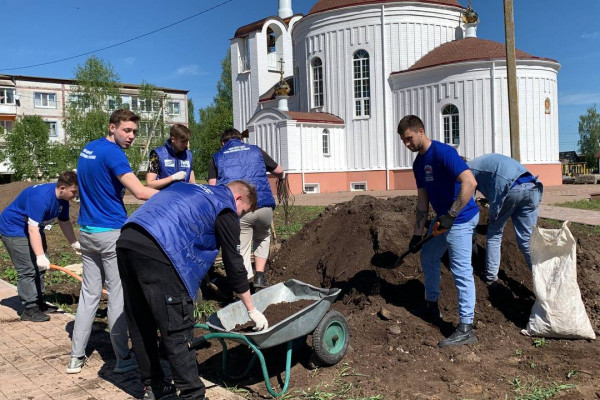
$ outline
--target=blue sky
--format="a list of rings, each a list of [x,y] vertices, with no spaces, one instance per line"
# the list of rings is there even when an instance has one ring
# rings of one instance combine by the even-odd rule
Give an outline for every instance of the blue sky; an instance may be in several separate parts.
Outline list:
[[[164,26],[219,4],[227,0],[111,1],[98,2],[75,0],[43,1],[6,1],[2,6],[3,51],[0,60],[0,73],[51,77],[72,78],[75,67],[85,61],[85,57],[49,65],[15,70],[7,69],[60,59],[108,46]],[[187,89],[197,108],[209,104],[216,91],[216,85],[221,73],[220,63],[228,48],[230,39],[238,27],[278,12],[278,0],[231,0],[223,6],[166,30],[96,54],[100,58],[111,63],[123,82],[140,83],[144,80],[159,86]],[[600,0],[580,0],[568,2],[561,0],[515,0],[515,24],[517,48],[538,56],[556,59],[562,66],[559,76],[560,151],[576,149],[579,116],[595,103],[600,104],[600,17]],[[473,0],[473,7],[480,17],[478,37],[504,42],[503,0]],[[294,13],[306,13],[317,0],[293,0]],[[466,6],[467,0],[459,0]]]

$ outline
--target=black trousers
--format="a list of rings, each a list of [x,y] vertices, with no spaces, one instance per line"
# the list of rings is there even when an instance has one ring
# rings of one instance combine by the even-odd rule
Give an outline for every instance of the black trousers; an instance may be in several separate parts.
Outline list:
[[[160,333],[162,349],[166,354],[172,370],[173,379],[182,399],[205,399],[205,386],[199,378],[195,352],[188,350],[187,343],[193,339],[194,311],[193,302],[173,266],[156,260],[130,249],[117,248],[118,265],[123,287],[125,308],[129,323],[130,336],[141,373],[142,383],[146,386],[156,384],[164,379],[164,374],[160,364],[157,329]]]

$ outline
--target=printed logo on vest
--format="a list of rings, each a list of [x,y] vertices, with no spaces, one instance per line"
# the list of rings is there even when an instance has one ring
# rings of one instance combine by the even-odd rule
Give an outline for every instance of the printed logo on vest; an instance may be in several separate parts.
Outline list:
[[[433,173],[433,169],[430,165],[426,165],[424,168],[425,174],[425,180],[428,181],[434,181]]]
[[[188,160],[184,160],[186,161],[180,161],[180,164],[182,168],[189,168],[191,167],[190,165],[190,161]]]
[[[175,162],[176,161],[172,160],[166,159],[168,160],[164,160],[164,166],[167,167],[175,167]]]

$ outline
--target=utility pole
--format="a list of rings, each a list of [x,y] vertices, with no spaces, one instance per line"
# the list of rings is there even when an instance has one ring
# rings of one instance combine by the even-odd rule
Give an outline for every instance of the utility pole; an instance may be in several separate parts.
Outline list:
[[[504,0],[505,39],[506,43],[506,49],[508,90],[509,110],[510,127],[511,153],[512,158],[520,162],[520,142],[519,121],[518,96],[516,70],[516,57],[515,44],[514,21],[513,0]]]

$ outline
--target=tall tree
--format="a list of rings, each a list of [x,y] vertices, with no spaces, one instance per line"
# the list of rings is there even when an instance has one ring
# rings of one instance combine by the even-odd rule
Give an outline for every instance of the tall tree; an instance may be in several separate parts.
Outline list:
[[[119,85],[119,77],[110,64],[95,56],[86,59],[84,66],[80,65],[75,69],[75,78],[76,84],[71,87],[71,95],[65,110],[64,126],[68,144],[76,156],[86,143],[106,135],[111,108],[115,109],[121,107],[121,99]]]
[[[594,106],[589,108],[586,115],[581,115],[579,123],[579,132],[580,138],[578,142],[579,151],[585,158],[588,167],[595,168],[598,166],[598,160],[594,157],[600,149],[600,115],[597,111],[595,104]]]
[[[217,93],[213,100],[212,104],[204,108],[199,109],[199,121],[197,125],[197,131],[192,135],[190,148],[193,154],[194,160],[194,169],[197,177],[207,177],[208,164],[214,152],[218,151],[221,146],[220,141],[220,134],[227,128],[233,127],[232,81],[231,80],[231,62],[230,53],[229,51],[221,63],[222,67],[221,77],[217,85]]]

